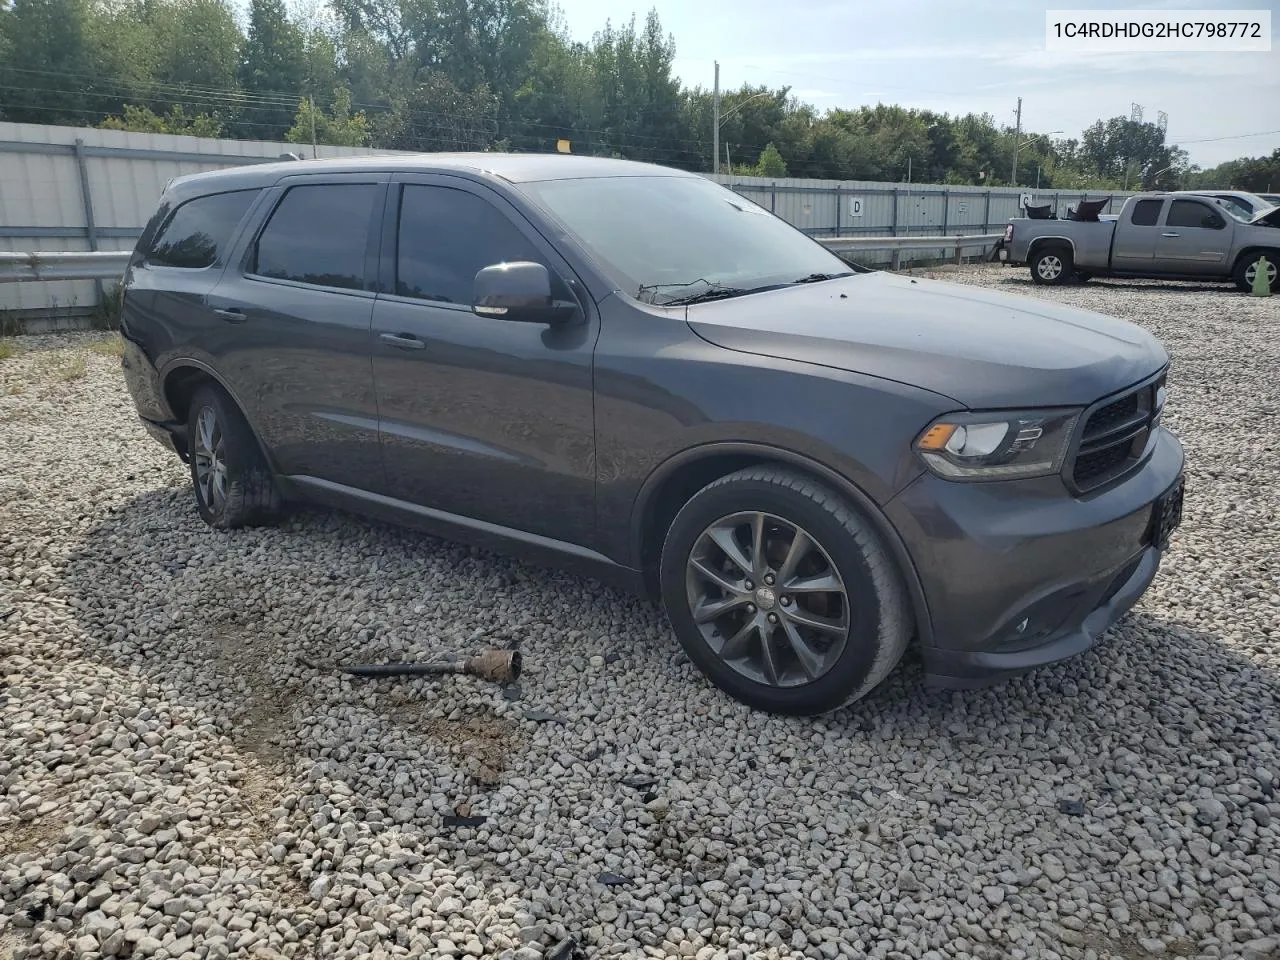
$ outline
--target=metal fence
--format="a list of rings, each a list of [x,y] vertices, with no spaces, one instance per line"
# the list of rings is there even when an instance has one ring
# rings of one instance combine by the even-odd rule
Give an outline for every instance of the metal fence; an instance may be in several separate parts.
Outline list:
[[[0,122],[0,252],[33,253],[131,250],[167,182],[173,177],[231,166],[272,161],[289,152],[311,156],[310,146],[266,141],[242,141]],[[1060,209],[1085,197],[1084,193],[843,181],[756,178],[721,175],[713,178],[817,238],[849,238],[983,235],[998,232],[1008,218],[1019,214],[1019,198],[1056,204]],[[34,280],[0,285],[0,310],[18,316],[73,317],[91,312],[103,297],[101,280]],[[871,264],[939,260],[946,254],[942,246],[918,249],[896,245],[897,249],[858,249],[857,260]],[[320,146],[315,155],[329,157],[396,153],[359,148]],[[1127,195],[1115,194],[1116,205]]]

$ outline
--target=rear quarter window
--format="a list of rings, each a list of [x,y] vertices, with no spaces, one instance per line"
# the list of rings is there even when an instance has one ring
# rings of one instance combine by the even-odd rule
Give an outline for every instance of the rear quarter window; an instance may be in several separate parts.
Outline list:
[[[152,264],[189,269],[199,269],[213,265],[226,250],[240,221],[260,191],[252,189],[204,196],[187,201],[177,208],[155,238],[147,254],[147,261]]]

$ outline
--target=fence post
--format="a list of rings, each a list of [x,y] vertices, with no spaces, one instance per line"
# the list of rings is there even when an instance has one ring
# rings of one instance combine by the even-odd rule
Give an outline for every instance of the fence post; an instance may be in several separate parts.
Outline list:
[[[991,192],[989,187],[985,192],[983,231],[984,234],[989,232],[990,222]]]
[[[946,236],[949,226],[949,210],[950,192],[949,188],[945,188],[943,192],[944,212],[942,226],[942,234]]]
[[[771,212],[776,213],[777,184],[775,180],[771,185]]]
[[[892,203],[893,207],[892,228],[892,235],[896,237],[899,233],[899,188],[895,186],[892,190]],[[901,268],[901,252],[897,249],[893,249],[891,256],[891,269],[896,271]]]
[[[83,152],[84,142],[78,137],[73,144],[73,154],[78,173],[84,220],[90,250],[95,252],[99,250],[99,246],[94,215],[92,198],[86,162]],[[102,280],[95,281],[99,303],[105,303],[105,290]]]
[[[834,188],[836,209],[835,212],[835,223],[833,236],[841,236],[841,187],[838,182]]]
[[[1060,192],[1055,192],[1054,199],[1054,211],[1056,217],[1058,214],[1060,203]]]

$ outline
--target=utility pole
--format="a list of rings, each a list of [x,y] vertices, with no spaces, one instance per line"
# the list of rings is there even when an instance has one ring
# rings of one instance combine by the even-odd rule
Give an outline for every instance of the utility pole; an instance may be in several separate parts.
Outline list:
[[[713,117],[713,173],[718,174],[719,162],[720,103],[720,74],[718,60],[714,67]]]
[[[1015,141],[1011,174],[1011,185],[1016,187],[1017,173],[1017,161],[1019,146],[1021,126],[1021,117],[1022,99],[1020,96],[1017,101]]]

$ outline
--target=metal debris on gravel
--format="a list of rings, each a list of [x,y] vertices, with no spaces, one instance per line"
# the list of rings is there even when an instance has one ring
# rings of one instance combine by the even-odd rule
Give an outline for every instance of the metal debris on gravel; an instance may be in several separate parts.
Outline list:
[[[278,528],[222,534],[196,516],[185,468],[142,432],[110,351],[87,349],[100,333],[24,338],[0,371],[0,957],[328,958],[445,956],[537,960],[570,949],[591,957],[794,958],[1274,958],[1280,948],[1280,541],[1280,301],[1248,298],[1223,287],[1119,281],[1051,289],[1032,287],[1025,271],[984,267],[941,277],[1110,312],[1153,329],[1174,353],[1168,421],[1187,445],[1190,479],[1185,522],[1151,591],[1096,651],[984,691],[926,692],[911,660],[867,700],[816,721],[755,714],[713,690],[683,658],[658,609],[584,580],[337,513],[303,509]],[[459,675],[366,682],[299,662],[462,658],[518,637],[527,707],[490,683]]]

